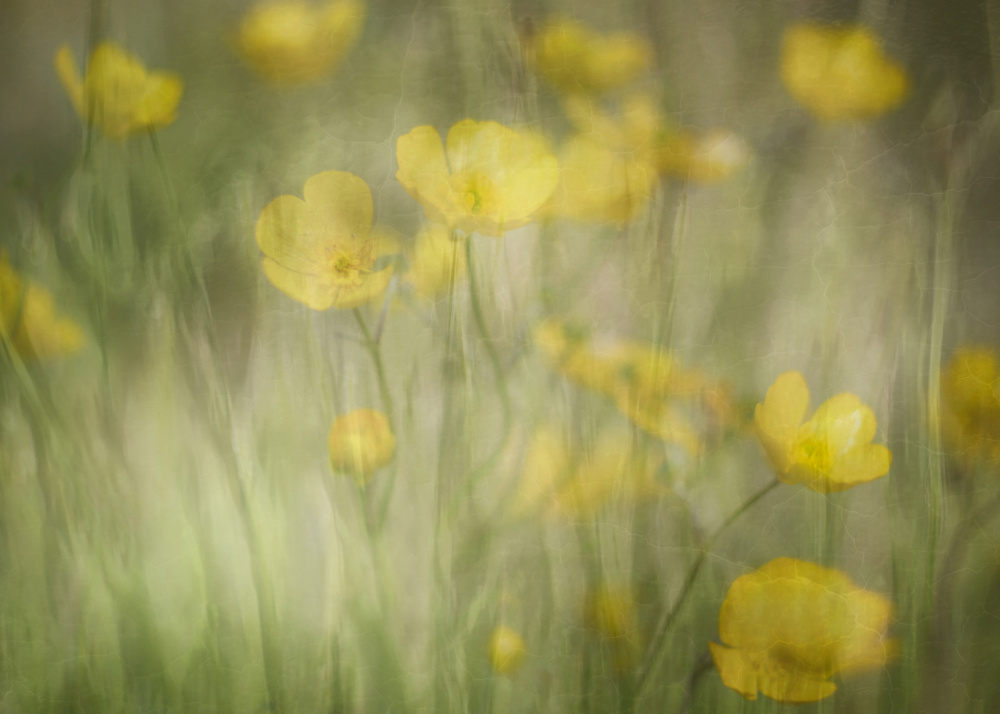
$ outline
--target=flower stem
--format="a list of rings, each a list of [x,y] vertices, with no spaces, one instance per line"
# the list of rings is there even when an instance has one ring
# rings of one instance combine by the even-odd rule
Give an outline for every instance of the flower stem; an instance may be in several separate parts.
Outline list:
[[[680,610],[685,602],[714,542],[724,533],[729,526],[758,502],[782,483],[775,479],[745,502],[722,523],[704,542],[698,555],[688,571],[682,588],[672,608],[665,612],[659,623],[637,674],[631,700],[626,705],[626,711],[632,710],[635,702],[639,697],[651,671],[660,654],[668,633]]]

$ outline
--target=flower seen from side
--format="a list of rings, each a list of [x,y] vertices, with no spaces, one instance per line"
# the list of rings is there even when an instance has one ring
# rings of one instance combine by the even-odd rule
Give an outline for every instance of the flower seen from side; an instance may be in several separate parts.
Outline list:
[[[73,320],[59,315],[56,311],[53,297],[48,290],[32,281],[23,279],[10,264],[6,254],[0,251],[0,337],[3,343],[15,352],[20,359],[26,362],[47,360],[76,352],[83,346],[84,340],[83,332]]]
[[[862,26],[828,25],[801,23],[788,27],[784,34],[781,57],[781,77],[790,94],[819,119],[828,121],[859,120],[877,117],[891,110],[902,102],[908,91],[907,74],[899,63],[885,54],[879,38],[869,29]]]
[[[371,409],[358,409],[336,418],[331,427],[328,438],[328,443],[332,468],[336,471],[353,477],[361,484],[366,483],[376,471],[389,464],[395,455],[396,439],[392,432],[387,416],[382,412]]]
[[[238,52],[258,75],[276,85],[296,85],[319,79],[330,74],[357,43],[365,17],[365,5],[358,0],[343,0],[314,4],[298,0],[279,0],[254,5],[245,16],[239,28],[235,42]]]
[[[418,295],[430,300],[448,292],[453,286],[465,278],[467,271],[464,238],[458,237],[452,238],[448,229],[440,224],[427,224],[417,233],[410,256],[410,268],[403,277],[403,282],[410,284]]]
[[[493,670],[499,675],[511,675],[520,668],[527,654],[527,650],[525,642],[521,635],[515,630],[505,625],[499,625],[492,631],[487,648],[487,656]]]
[[[804,421],[809,401],[809,391],[803,376],[797,372],[788,372],[779,376],[768,390],[764,402],[756,406],[754,417],[757,434],[779,478],[787,484],[800,483],[816,491],[825,493],[845,490],[883,476],[889,471],[892,453],[886,446],[871,443],[877,428],[874,412],[854,394],[844,393],[834,396],[822,404],[808,420]]]
[[[965,346],[955,351],[941,376],[941,410],[940,421],[943,438],[959,460],[968,466],[981,462],[1000,463],[1000,359],[994,349],[980,346]]]
[[[652,65],[653,53],[651,45],[637,34],[624,32],[603,35],[569,18],[553,18],[540,28],[534,40],[533,67],[548,83],[558,90],[568,92],[600,93],[619,88],[635,80]]]
[[[90,56],[85,73],[81,75],[71,49],[62,45],[55,57],[56,71],[75,109],[82,119],[99,126],[108,137],[122,139],[135,132],[165,127],[175,120],[177,106],[183,92],[183,82],[179,76],[170,72],[148,71],[138,59],[112,42],[102,42],[95,47]]]
[[[497,236],[531,222],[555,190],[559,177],[558,161],[550,152],[544,138],[527,130],[515,130],[491,121],[481,122],[466,118],[452,126],[444,146],[437,130],[430,126],[421,126],[400,137],[397,143],[398,179],[409,194],[421,204],[429,220],[463,232]]]
[[[273,285],[290,297],[316,310],[354,308],[381,297],[388,285],[392,274],[391,266],[375,272],[375,263],[379,253],[379,236],[371,228],[373,207],[370,189],[362,179],[348,172],[328,171],[313,176],[305,182],[304,200],[290,195],[279,196],[264,208],[256,224],[256,241],[263,255],[262,269]]]
[[[892,603],[882,595],[860,588],[844,573],[808,562],[789,558],[777,558],[756,571],[737,578],[730,587],[719,614],[719,634],[722,644],[709,643],[714,663],[725,685],[753,701],[759,692],[777,701],[788,703],[812,702],[829,697],[837,690],[831,676],[879,669],[895,656],[899,644],[887,635],[893,611]]]

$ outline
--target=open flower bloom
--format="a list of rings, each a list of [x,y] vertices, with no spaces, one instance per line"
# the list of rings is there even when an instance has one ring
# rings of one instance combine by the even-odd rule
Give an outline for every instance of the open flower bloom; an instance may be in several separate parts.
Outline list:
[[[558,320],[550,319],[539,324],[534,331],[535,340],[550,367],[582,386],[609,397],[623,414],[650,435],[682,447],[689,456],[697,456],[703,451],[705,436],[731,426],[736,419],[733,399],[728,386],[705,376],[700,370],[683,367],[675,355],[650,345],[624,340],[616,340],[595,344],[583,330]]]
[[[254,5],[243,19],[236,38],[236,46],[240,54],[261,77],[275,84],[299,84],[320,78],[332,72],[358,41],[365,14],[365,5],[358,0],[336,0],[320,4],[312,4],[298,0],[281,0]]]
[[[433,299],[449,291],[452,286],[465,278],[467,270],[463,238],[452,239],[448,229],[438,224],[427,224],[417,233],[410,257],[410,268],[403,277],[403,281],[412,285],[417,294],[425,298]]]
[[[599,93],[618,88],[631,82],[650,66],[653,56],[652,48],[646,40],[632,33],[600,34],[575,21],[565,18],[555,18],[541,27],[535,39],[533,65],[538,73],[556,89],[569,92]]]
[[[737,578],[731,586],[719,614],[719,634],[723,644],[709,643],[712,656],[724,684],[752,701],[759,692],[780,702],[797,703],[816,701],[832,695],[837,687],[829,678],[839,673],[854,673],[879,669],[895,656],[899,644],[886,636],[893,612],[892,603],[882,595],[862,589],[843,573],[804,561],[778,557],[757,570]]]
[[[785,86],[795,99],[820,119],[831,121],[873,118],[882,115],[897,106],[906,96],[908,89],[907,75],[901,65],[886,55],[878,38],[871,30],[862,26],[827,26],[811,23],[794,24],[786,29],[782,45],[781,74]]]
[[[728,130],[719,128],[698,132],[671,125],[659,111],[651,97],[636,93],[623,99],[617,113],[613,114],[592,99],[578,96],[565,97],[563,107],[578,132],[626,160],[624,165],[641,167],[644,171],[651,167],[654,173],[664,177],[674,177],[697,183],[711,183],[725,180],[743,168],[749,161],[750,151],[743,140]],[[646,193],[651,192],[655,182],[651,175]],[[609,173],[608,184],[615,174]],[[639,190],[644,188],[633,180]],[[640,196],[642,191],[633,191]]]
[[[0,342],[7,344],[24,362],[44,360],[75,352],[82,347],[84,340],[82,331],[75,322],[56,313],[53,298],[49,291],[32,281],[26,281],[13,269],[5,253],[0,252],[0,338]]]
[[[562,146],[559,158],[560,182],[545,210],[548,215],[565,217],[584,222],[603,222],[626,223],[641,214],[656,184],[657,176],[655,167],[641,159],[634,158],[630,152],[617,151],[590,136],[579,134],[572,137]]]
[[[448,133],[446,150],[437,131],[432,126],[419,126],[400,138],[397,143],[398,179],[408,193],[421,203],[429,220],[469,233],[498,236],[529,223],[555,190],[559,177],[558,160],[550,153],[545,138],[528,131],[517,131],[491,121],[482,122],[466,119],[454,124]]]
[[[764,402],[756,406],[754,417],[757,434],[779,478],[787,484],[801,483],[814,490],[825,493],[845,490],[881,477],[889,471],[892,454],[886,446],[871,443],[877,427],[874,413],[855,394],[845,393],[834,396],[821,405],[808,421],[804,421],[809,399],[809,391],[803,376],[797,372],[789,372],[779,376],[768,390]]]
[[[135,132],[167,126],[175,120],[177,106],[183,92],[183,82],[177,74],[166,72],[148,72],[139,60],[112,42],[102,42],[92,51],[85,74],[82,78],[70,47],[60,47],[55,57],[55,65],[58,75],[78,114],[85,120],[99,125],[110,138],[122,139]]]
[[[602,508],[615,498],[630,504],[665,496],[669,489],[657,482],[655,464],[634,450],[627,433],[604,434],[590,447],[575,453],[564,438],[553,427],[543,426],[534,433],[527,449],[521,478],[509,508],[509,513],[515,517],[540,512],[547,519],[589,519],[598,514]]]
[[[362,179],[348,172],[328,171],[316,175],[305,181],[304,200],[288,195],[278,197],[263,209],[256,226],[256,240],[263,254],[262,267],[270,282],[290,297],[316,310],[353,308],[381,297],[391,278],[392,270],[388,267],[377,272],[373,271],[378,254],[378,236],[371,231],[373,207],[370,190]]]
[[[519,633],[508,626],[500,625],[493,630],[487,648],[487,656],[491,666],[496,673],[503,675],[509,675],[514,673],[522,664],[527,653],[525,642]]]
[[[962,462],[970,466],[981,461],[995,463],[1000,462],[1000,360],[995,350],[985,347],[964,347],[955,351],[941,377],[941,411],[940,420],[943,437]]]
[[[358,409],[339,417],[333,422],[328,439],[331,463],[334,470],[355,477],[362,485],[379,469],[388,464],[394,458],[396,439],[391,430],[387,416],[382,412],[370,409]]]

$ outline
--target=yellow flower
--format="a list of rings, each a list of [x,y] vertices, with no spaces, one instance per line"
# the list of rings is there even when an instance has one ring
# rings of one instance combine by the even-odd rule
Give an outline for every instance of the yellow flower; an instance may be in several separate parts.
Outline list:
[[[551,368],[584,387],[609,396],[614,393],[619,368],[613,359],[613,350],[600,351],[594,348],[588,332],[577,325],[556,319],[550,318],[538,324],[533,331],[534,339],[544,358]]]
[[[971,464],[982,459],[994,463],[1000,462],[1000,360],[994,350],[984,347],[964,347],[956,350],[941,377],[941,421],[942,433],[951,448],[955,449],[964,463]]]
[[[331,463],[334,470],[353,476],[362,484],[371,478],[374,472],[388,464],[394,457],[396,440],[391,430],[387,416],[380,411],[369,409],[359,409],[340,416],[333,422],[328,439]]]
[[[250,66],[264,79],[273,83],[287,85],[298,84],[321,78],[331,72],[357,43],[365,15],[365,5],[357,0],[335,0],[321,4],[315,4],[294,0],[259,3],[251,8],[241,23],[236,40],[237,49]]]
[[[398,139],[397,147],[398,170],[396,176],[408,193],[421,203],[429,220],[466,232],[496,236],[529,223],[555,190],[559,176],[558,164],[542,137],[528,131],[516,131],[493,121],[482,122],[466,119],[454,124],[447,135],[447,152],[436,129],[421,125]]]
[[[652,48],[646,40],[632,33],[619,33],[603,36],[570,19],[556,17],[541,28],[535,40],[534,67],[552,86],[560,90],[571,92],[599,93],[620,87],[634,80],[650,66],[653,56]]]
[[[745,142],[739,137],[726,129],[714,129],[698,135],[686,130],[679,129],[665,132],[655,152],[655,162],[662,174],[675,176],[698,183],[710,183],[725,180],[748,164],[750,154]]]
[[[56,313],[52,295],[46,289],[31,281],[26,281],[11,267],[6,253],[0,252],[0,338],[24,361],[44,360],[75,352],[82,347],[84,340],[82,331],[75,322]]]
[[[291,195],[280,196],[265,207],[256,223],[256,240],[263,254],[262,269],[272,284],[292,298],[316,310],[353,308],[378,298],[384,293],[392,274],[391,267],[373,273],[380,238],[371,229],[373,208],[370,190],[362,179],[348,172],[326,171],[306,180],[303,200]]]
[[[827,26],[811,23],[794,24],[786,29],[782,46],[781,75],[786,87],[793,97],[820,119],[831,121],[873,118],[883,114],[897,106],[908,93],[907,75],[899,63],[885,55],[878,37],[870,30],[862,26]]]
[[[427,224],[417,234],[410,259],[410,267],[403,280],[412,285],[416,293],[426,298],[432,299],[448,291],[456,283],[465,277],[467,269],[463,239],[452,240],[448,229],[443,226],[435,224]]]
[[[487,651],[488,659],[494,671],[502,675],[510,675],[520,668],[527,653],[525,642],[519,633],[507,626],[501,625],[494,629],[489,640]]]
[[[598,633],[611,647],[614,665],[620,673],[636,662],[639,651],[640,639],[635,601],[631,591],[626,587],[602,583],[587,594],[584,607],[584,621],[587,626]]]
[[[98,124],[109,137],[121,139],[135,132],[167,126],[175,120],[177,106],[183,92],[183,82],[177,74],[166,72],[149,72],[137,58],[111,42],[102,42],[92,51],[85,75],[82,79],[73,54],[68,46],[61,47],[55,57],[55,66],[60,79],[78,114],[86,121]]]
[[[819,492],[841,491],[883,476],[889,471],[892,453],[885,446],[871,443],[876,433],[875,413],[853,394],[843,393],[833,397],[820,406],[809,420],[803,423],[809,400],[809,391],[803,376],[797,372],[781,374],[768,390],[764,403],[756,405],[754,416],[757,434],[779,478],[787,484],[801,483]]]
[[[777,558],[752,573],[736,578],[720,610],[719,631],[723,645],[709,643],[714,662],[724,684],[751,700],[756,699],[758,691],[780,702],[795,703],[817,701],[833,694],[837,687],[830,679],[834,674],[860,672],[881,668],[895,655],[899,644],[886,636],[893,609],[892,603],[881,595],[862,589],[843,573],[807,562],[788,558]]]
[[[581,134],[571,137],[562,147],[559,158],[560,182],[546,209],[546,213],[585,222],[609,222],[626,223],[639,215],[646,205],[657,180],[656,169],[650,164],[632,157],[629,152],[616,151],[590,136]]]

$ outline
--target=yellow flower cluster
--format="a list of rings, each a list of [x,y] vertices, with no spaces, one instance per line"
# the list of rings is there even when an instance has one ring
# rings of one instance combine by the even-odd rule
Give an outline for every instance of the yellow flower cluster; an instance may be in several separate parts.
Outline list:
[[[319,79],[332,72],[358,41],[365,15],[365,5],[358,0],[335,0],[320,4],[313,4],[299,0],[286,0],[255,5],[245,16],[239,28],[235,42],[238,52],[261,77],[276,85],[295,85]]]
[[[371,228],[373,207],[370,189],[362,179],[348,172],[328,171],[315,175],[306,181],[303,200],[291,195],[280,196],[265,207],[256,224],[256,241],[263,254],[262,269],[272,284],[290,297],[316,310],[353,308],[379,298],[388,286],[392,272],[390,267],[374,272],[375,262],[379,254],[379,236]]]
[[[962,463],[969,466],[981,463],[995,464],[1000,462],[1000,359],[995,351],[987,347],[971,346],[956,350],[941,376],[941,409],[940,422],[943,437]]]
[[[84,338],[81,329],[75,322],[56,313],[53,298],[49,291],[32,281],[26,281],[13,269],[6,254],[0,251],[0,335],[4,344],[8,345],[24,362],[44,360],[75,352],[83,346]]]
[[[529,131],[517,131],[492,121],[482,122],[466,119],[451,126],[444,146],[437,130],[430,126],[421,126],[400,137],[397,143],[398,179],[408,193],[422,205],[429,220],[468,233],[498,236],[529,223],[555,190],[559,174],[558,165],[544,138]]]
[[[361,484],[366,483],[376,471],[390,463],[395,454],[396,440],[386,415],[380,411],[369,409],[358,409],[338,417],[333,423],[329,432],[328,443],[332,468],[336,471],[352,476]]]
[[[619,410],[638,426],[653,436],[681,446],[691,457],[700,454],[704,447],[703,433],[718,430],[733,423],[735,416],[732,397],[727,385],[710,379],[699,370],[683,368],[674,354],[645,344],[628,341],[617,341],[595,347],[584,332],[559,320],[551,319],[538,324],[534,333],[536,344],[551,367],[582,386],[611,398]]]
[[[908,81],[903,67],[885,54],[878,37],[868,28],[861,26],[828,26],[812,23],[791,25],[785,32],[781,58],[781,76],[788,91],[795,99],[820,119],[830,121],[873,118],[882,115],[902,102],[908,92]]]
[[[797,372],[781,374],[768,390],[764,402],[756,407],[754,418],[758,436],[779,478],[787,484],[801,483],[814,490],[825,493],[845,490],[881,477],[888,472],[891,462],[891,452],[885,446],[871,443],[877,428],[875,415],[857,396],[847,393],[836,395],[822,404],[808,420],[804,421],[809,401],[809,391],[803,376]]]
[[[780,702],[797,703],[816,701],[832,695],[837,687],[830,679],[833,675],[867,671],[880,668],[895,656],[898,644],[886,635],[893,611],[892,603],[881,595],[862,589],[843,573],[801,560],[778,558],[733,582],[720,611],[719,633],[722,644],[710,643],[711,654],[724,684],[753,701],[759,692]]]
[[[135,132],[167,126],[175,120],[177,106],[183,92],[183,82],[177,75],[167,72],[148,72],[140,61],[114,43],[104,42],[95,47],[90,57],[85,74],[82,78],[72,52],[68,46],[61,47],[54,58],[57,73],[77,112],[84,120],[99,125],[110,138],[121,139]]]

